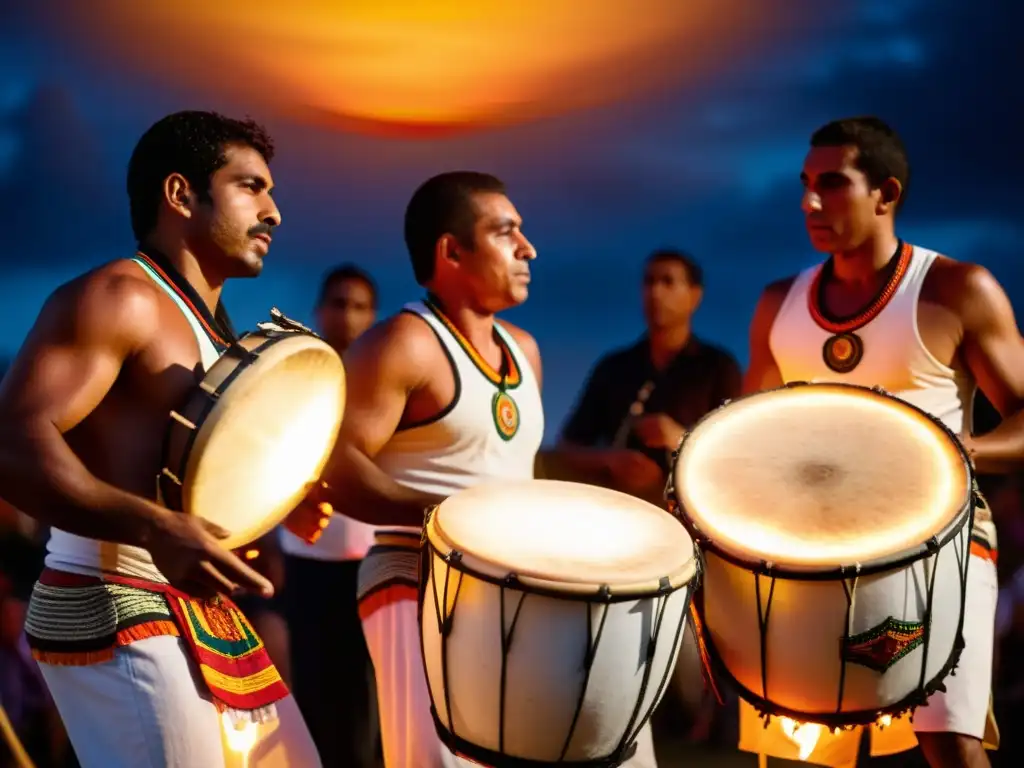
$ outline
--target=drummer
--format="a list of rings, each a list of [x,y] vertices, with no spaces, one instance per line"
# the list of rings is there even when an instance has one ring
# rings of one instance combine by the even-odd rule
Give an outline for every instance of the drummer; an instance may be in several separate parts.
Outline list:
[[[222,694],[236,702],[228,715],[240,723],[279,716],[276,748],[292,765],[317,766],[320,762],[296,705],[261,647],[250,644],[243,669],[230,653],[220,655],[218,674],[195,663],[195,647],[179,595],[217,638],[238,641],[218,628],[245,621],[232,605],[216,596],[240,589],[271,596],[270,582],[218,543],[227,534],[197,517],[173,513],[156,502],[156,482],[169,412],[182,403],[234,335],[220,298],[227,279],[259,276],[280,214],[271,196],[273,143],[260,125],[207,112],[180,112],[161,119],[142,136],[131,157],[127,178],[132,226],[140,248],[136,256],[107,263],[58,288],[49,298],[0,389],[0,495],[52,529],[44,571],[34,589],[26,622],[27,637],[83,768],[134,768],[145,765],[213,768],[224,765],[220,709],[227,709]]]
[[[821,264],[767,286],[759,302],[750,331],[751,359],[745,382],[746,391],[764,390],[793,381],[834,381],[883,388],[934,415],[960,436],[979,473],[1017,470],[1024,461],[1024,345],[1007,294],[987,270],[903,241],[895,233],[895,217],[904,200],[911,168],[897,132],[876,117],[858,117],[830,122],[813,133],[801,175],[804,188],[802,206],[812,247],[830,257]],[[965,647],[955,674],[945,680],[946,691],[935,694],[914,713],[913,727],[924,755],[931,766],[988,766],[985,747],[996,748],[998,740],[990,710],[994,621],[997,596],[995,529],[987,505],[977,509],[972,539],[964,623]],[[972,435],[972,400],[978,385],[1004,418],[1000,427],[982,436]]]
[[[522,230],[522,220],[500,180],[480,172],[449,172],[430,179],[415,192],[405,213],[405,237],[415,277],[427,294],[361,336],[347,353],[348,399],[339,445],[323,479],[338,492],[337,506],[353,517],[383,527],[359,569],[359,604],[363,627],[375,671],[386,768],[431,768],[461,764],[441,745],[434,726],[421,655],[417,614],[417,556],[425,508],[462,489],[492,478],[531,478],[544,427],[540,390],[541,362],[537,344],[529,333],[495,316],[527,300],[534,249]]]

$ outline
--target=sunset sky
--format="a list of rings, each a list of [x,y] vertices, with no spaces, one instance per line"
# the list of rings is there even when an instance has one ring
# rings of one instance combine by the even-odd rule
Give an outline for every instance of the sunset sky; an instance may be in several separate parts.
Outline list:
[[[697,320],[698,334],[731,350],[746,363],[746,326],[762,284],[814,262],[801,222],[799,170],[811,131],[831,118],[873,112],[894,124],[908,144],[914,173],[900,227],[906,239],[991,268],[1024,307],[1021,120],[1016,89],[1021,69],[1017,37],[1024,23],[1024,6],[992,0],[715,0],[630,2],[523,2],[483,15],[490,4],[439,2],[432,18],[401,11],[418,3],[391,3],[385,17],[370,3],[305,3],[224,2],[215,14],[199,2],[55,1],[16,5],[7,0],[0,29],[0,248],[6,316],[0,356],[14,353],[48,293],[64,279],[132,250],[124,183],[126,161],[139,135],[154,121],[175,109],[210,108],[234,115],[250,114],[269,126],[280,148],[273,169],[284,219],[261,279],[230,286],[225,299],[239,327],[252,327],[273,306],[307,321],[321,273],[340,261],[358,262],[377,276],[386,313],[419,296],[401,238],[401,214],[413,188],[432,173],[461,167],[490,171],[505,179],[539,253],[529,302],[508,316],[535,334],[545,358],[547,435],[552,440],[597,356],[634,340],[642,330],[638,293],[641,261],[654,248],[673,245],[690,251],[705,265],[708,292]]]

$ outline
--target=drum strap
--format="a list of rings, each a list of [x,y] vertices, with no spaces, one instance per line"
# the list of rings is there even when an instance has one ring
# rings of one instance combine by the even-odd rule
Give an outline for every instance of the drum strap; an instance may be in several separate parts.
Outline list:
[[[237,335],[222,301],[218,303],[215,312],[211,312],[190,283],[183,277],[166,256],[149,246],[140,246],[136,255],[136,260],[143,264],[164,286],[178,298],[198,321],[213,344],[222,352],[237,340]]]

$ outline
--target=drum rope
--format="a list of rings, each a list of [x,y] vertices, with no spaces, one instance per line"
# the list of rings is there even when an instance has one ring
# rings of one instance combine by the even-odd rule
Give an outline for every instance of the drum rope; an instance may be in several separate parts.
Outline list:
[[[584,677],[580,694],[567,736],[559,756],[559,763],[564,761],[572,741],[579,718],[582,712],[594,662],[596,658],[596,652],[601,640],[611,604],[605,602],[597,630],[593,637],[588,632],[587,647],[584,663]],[[593,613],[595,604],[587,601],[588,630],[593,628]],[[611,591],[608,585],[602,585],[598,594],[610,598]]]
[[[651,639],[646,650],[643,674],[636,703],[634,709],[618,747],[613,754],[621,759],[625,759],[627,750],[634,746],[636,738],[645,721],[649,716],[654,707],[650,708],[645,718],[639,721],[639,727],[637,727],[639,714],[643,704],[653,667],[653,663],[669,599],[671,595],[671,588],[669,580],[663,576],[659,586],[660,597],[658,601]]]
[[[431,572],[432,591],[434,595],[435,609],[438,619],[438,629],[441,639],[441,654],[444,661],[442,668],[442,687],[445,699],[445,704],[448,727],[451,739],[451,747],[454,752],[455,727],[452,715],[450,689],[448,677],[448,643],[454,622],[454,617],[458,599],[461,589],[462,579],[460,574],[451,605],[451,613],[448,612],[448,597],[452,565],[460,562],[462,557],[461,552],[453,551],[444,558],[447,566],[445,574],[443,590],[443,610],[438,604],[438,597],[432,567]]]
[[[629,742],[635,742],[640,732],[652,715],[668,684],[670,675],[668,669],[666,669],[644,717],[635,726],[635,730]],[[685,628],[685,619],[688,612],[688,604],[684,609],[677,627],[670,652],[670,658],[677,657]],[[671,595],[667,594],[664,599],[655,638],[649,647],[648,658],[648,664],[653,665],[656,649],[657,640],[660,633],[668,601]],[[639,696],[640,703],[646,694],[646,683],[641,688]],[[687,604],[692,599],[689,593],[686,598]]]
[[[755,573],[755,594],[758,606],[758,619],[760,634],[760,650],[762,693],[762,697],[766,702],[769,698],[767,692],[767,631],[773,599],[776,578],[772,575],[768,595],[767,605],[763,605],[761,598],[760,573]],[[769,575],[773,569],[772,564],[762,561],[762,568]]]
[[[853,617],[856,599],[856,590],[861,566],[858,562],[854,567],[856,573],[849,582],[845,578],[841,580],[847,604],[846,613],[846,635],[843,642],[843,654],[839,675],[839,686],[836,713],[841,715],[845,689],[845,680],[847,668],[846,653],[853,628]]]
[[[925,629],[922,648],[922,661],[919,688],[923,691],[926,685],[928,654],[931,636],[931,624],[934,602],[934,592],[936,576],[938,571],[937,561],[942,551],[937,540],[933,537],[926,543],[931,556],[924,560],[923,567],[925,571],[925,576],[928,581],[928,595],[924,618],[924,625]],[[927,573],[931,565],[931,573]]]
[[[516,574],[509,574],[499,588],[500,604],[501,642],[502,658],[500,674],[499,709],[499,721],[498,746],[499,752],[504,753],[505,721],[506,698],[507,688],[508,656],[513,634],[527,593],[522,592],[506,634],[506,593],[508,588],[515,588],[518,582]]]

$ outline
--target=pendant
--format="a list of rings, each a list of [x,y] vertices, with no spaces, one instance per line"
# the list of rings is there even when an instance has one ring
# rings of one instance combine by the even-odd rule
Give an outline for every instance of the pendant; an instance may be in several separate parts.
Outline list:
[[[854,333],[839,333],[828,338],[823,347],[823,359],[827,366],[836,373],[847,373],[853,370],[861,361],[863,354],[863,341]]]
[[[512,439],[518,431],[520,420],[518,406],[509,394],[503,391],[497,391],[492,401],[492,414],[495,426],[501,438],[507,441]]]

